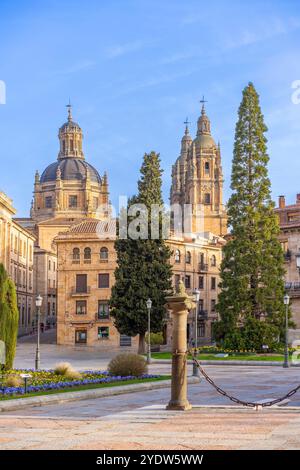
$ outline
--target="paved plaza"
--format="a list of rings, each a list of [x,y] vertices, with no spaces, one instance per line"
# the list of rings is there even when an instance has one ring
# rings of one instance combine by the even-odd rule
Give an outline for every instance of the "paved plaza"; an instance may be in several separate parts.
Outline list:
[[[166,411],[165,407],[170,397],[169,388],[96,399],[89,399],[72,402],[34,407],[13,411],[0,413],[0,449],[7,449],[161,449],[300,449],[300,392],[296,393],[284,406],[256,411],[252,409],[241,408],[216,392],[204,379],[198,384],[189,385],[188,390],[189,399],[194,407],[191,411],[185,412]],[[208,365],[204,368],[217,384],[233,395],[244,400],[255,401],[280,397],[300,383],[300,368],[295,367],[287,369],[269,366]],[[62,360],[71,362],[77,369],[105,369],[111,356],[86,348],[73,348],[61,347],[51,344],[42,344],[42,367],[49,368]],[[18,344],[16,366],[33,367],[34,343],[23,341]],[[164,374],[170,374],[170,364],[162,364],[152,363],[149,372]],[[192,372],[192,366],[189,366],[189,376]]]
[[[238,407],[220,395],[205,382],[201,380],[200,384],[189,385],[189,398],[194,407],[191,411],[185,412],[165,411],[165,406],[169,400],[170,389],[163,389],[97,399],[89,399],[55,405],[48,405],[7,412],[0,414],[0,448],[5,449],[169,449],[300,449],[300,393],[296,394],[286,406],[257,411]],[[231,393],[243,399],[258,400],[280,396],[299,383],[299,368],[285,370],[277,367],[218,366],[206,366],[207,372],[224,388]],[[151,365],[151,369],[166,372],[168,365]]]

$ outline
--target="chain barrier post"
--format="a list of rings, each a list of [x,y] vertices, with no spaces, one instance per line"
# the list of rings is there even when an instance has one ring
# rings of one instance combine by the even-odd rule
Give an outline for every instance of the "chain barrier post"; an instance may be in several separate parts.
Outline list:
[[[173,324],[172,339],[172,367],[171,390],[171,399],[166,408],[168,410],[178,410],[185,411],[192,408],[187,398],[187,322],[188,310],[194,307],[192,300],[188,295],[182,282],[180,282],[178,292],[172,296],[167,297],[167,308],[172,311],[172,320]]]

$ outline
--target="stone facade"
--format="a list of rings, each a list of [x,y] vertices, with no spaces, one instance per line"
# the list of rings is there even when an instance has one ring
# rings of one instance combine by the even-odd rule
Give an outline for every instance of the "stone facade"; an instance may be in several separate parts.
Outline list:
[[[287,293],[291,296],[291,308],[293,316],[293,319],[296,325],[297,330],[290,330],[290,337],[293,338],[300,339],[300,194],[297,193],[296,204],[286,205],[284,196],[279,196],[279,205],[275,210],[279,218],[280,230],[279,240],[280,239],[285,256],[285,267],[286,271],[285,278],[285,285]]]
[[[18,307],[19,311],[19,335],[25,334],[29,332],[34,318],[34,306],[33,297],[34,289],[33,266],[34,262],[33,257],[34,245],[35,237],[15,220],[13,218],[16,212],[12,205],[12,200],[5,195],[4,193],[0,192],[0,263],[3,263],[6,270],[16,285]]]
[[[108,237],[99,238],[97,231],[98,224],[106,224],[106,222],[93,219],[87,219],[82,222],[73,226],[66,232],[60,233],[55,239],[58,255],[58,301],[57,340],[58,344],[71,345],[81,345],[94,346],[104,351],[122,349],[137,349],[138,345],[137,338],[132,338],[121,336],[114,326],[109,313],[109,302],[111,294],[111,288],[114,282],[114,273],[116,266],[116,253],[114,249],[114,238]],[[115,224],[112,219],[109,224]]]

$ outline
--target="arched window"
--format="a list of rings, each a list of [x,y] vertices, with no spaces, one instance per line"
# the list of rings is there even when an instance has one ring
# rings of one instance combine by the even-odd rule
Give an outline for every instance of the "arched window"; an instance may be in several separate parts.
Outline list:
[[[73,251],[73,260],[80,260],[80,252],[79,248],[74,248]]]
[[[84,260],[90,260],[91,258],[91,249],[88,247],[87,246],[84,250]]]
[[[215,267],[216,265],[216,256],[214,255],[212,255],[211,260],[211,266]]]
[[[192,252],[188,251],[186,253],[186,262],[187,264],[191,264],[191,253]]]
[[[180,251],[181,250],[177,249],[175,251],[175,261],[176,263],[180,263],[180,255],[181,257]]]
[[[102,247],[100,250],[100,260],[107,260],[108,258],[108,249],[106,247]]]

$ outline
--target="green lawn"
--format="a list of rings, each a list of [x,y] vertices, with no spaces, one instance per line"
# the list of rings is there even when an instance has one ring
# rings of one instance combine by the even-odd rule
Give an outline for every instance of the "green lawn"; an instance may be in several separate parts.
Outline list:
[[[279,354],[271,355],[272,354],[267,355],[253,354],[246,355],[242,354],[241,355],[237,354],[233,354],[227,357],[217,357],[212,353],[210,354],[198,354],[197,358],[201,360],[226,361],[236,360],[245,361],[277,361],[279,362],[284,360],[284,356]],[[153,359],[171,359],[171,353],[167,352],[163,352],[159,353],[152,353]],[[188,357],[191,358],[191,356]]]
[[[23,395],[5,396],[6,397],[0,396],[0,401],[15,399],[24,398],[35,396],[49,395],[68,392],[88,390],[92,389],[105,388],[116,387],[120,386],[140,383],[153,382],[172,379],[170,375],[164,375],[156,378],[142,379],[134,379],[126,381],[121,382],[117,382],[97,384],[93,384],[67,388],[58,390],[45,391],[41,392],[29,393]]]

